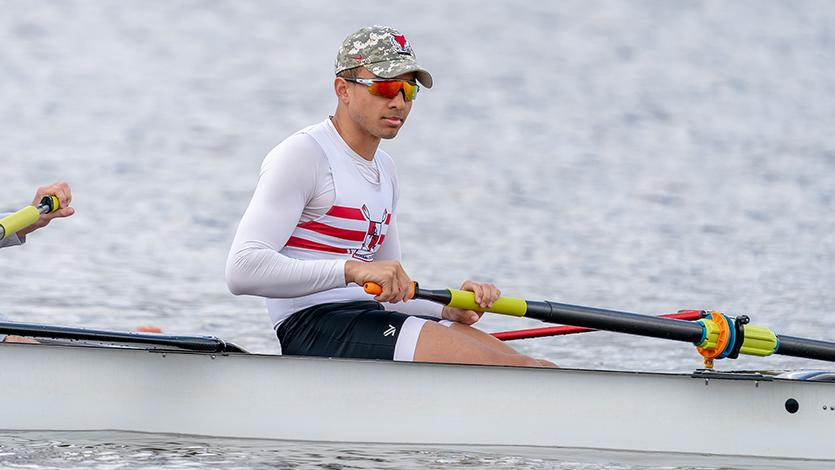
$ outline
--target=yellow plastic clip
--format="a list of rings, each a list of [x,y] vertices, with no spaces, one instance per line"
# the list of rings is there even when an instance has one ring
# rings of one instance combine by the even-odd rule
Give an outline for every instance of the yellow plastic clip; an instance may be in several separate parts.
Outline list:
[[[740,350],[741,354],[760,356],[767,356],[774,353],[778,345],[778,341],[775,333],[768,328],[749,325],[745,325],[744,336],[744,341]]]

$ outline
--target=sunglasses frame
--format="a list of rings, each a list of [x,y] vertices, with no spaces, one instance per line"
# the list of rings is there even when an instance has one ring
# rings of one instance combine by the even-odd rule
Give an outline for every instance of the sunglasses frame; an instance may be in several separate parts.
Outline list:
[[[404,96],[404,100],[408,102],[415,100],[420,89],[419,83],[401,79],[371,78],[341,77],[346,81],[359,84],[364,85],[368,88],[369,93],[375,96],[380,96],[387,99],[393,99],[396,95],[390,98],[382,95],[378,95],[370,91],[374,83],[383,82],[400,82],[415,87],[415,93],[411,100],[406,99],[406,92],[403,86],[398,90],[398,94],[402,91]]]

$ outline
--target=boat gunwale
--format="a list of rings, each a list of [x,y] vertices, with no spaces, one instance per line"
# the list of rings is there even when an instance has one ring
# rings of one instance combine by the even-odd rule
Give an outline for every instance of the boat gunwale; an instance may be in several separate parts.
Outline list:
[[[261,360],[273,360],[314,362],[331,361],[356,364],[384,364],[399,367],[448,367],[481,370],[485,369],[523,371],[536,371],[540,373],[588,373],[610,375],[647,376],[673,378],[689,378],[710,381],[716,380],[723,381],[781,382],[798,383],[835,384],[835,381],[825,381],[805,380],[778,376],[786,372],[807,371],[829,371],[825,369],[795,369],[733,370],[719,371],[703,369],[696,369],[690,372],[682,371],[658,371],[638,370],[594,369],[574,367],[542,368],[538,367],[482,364],[461,364],[455,363],[394,361],[379,359],[369,359],[309,356],[291,356],[279,354],[248,352],[215,352],[197,351],[168,347],[126,347],[110,344],[92,344],[85,342],[66,340],[42,344],[24,343],[8,343],[0,342],[0,348],[11,347],[38,348],[37,347],[116,351],[123,353],[132,353],[143,352],[165,356],[170,354],[188,356],[222,357],[237,358],[245,357]]]

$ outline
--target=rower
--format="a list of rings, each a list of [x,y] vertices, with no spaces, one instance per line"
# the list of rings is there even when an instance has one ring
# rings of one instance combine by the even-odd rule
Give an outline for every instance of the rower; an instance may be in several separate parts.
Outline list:
[[[69,207],[72,199],[71,189],[66,182],[58,182],[50,185],[38,188],[32,202],[32,205],[14,213],[0,213],[0,248],[24,244],[29,233],[46,226],[54,219],[72,216],[75,212],[74,208]],[[0,341],[7,342],[38,342],[32,339],[13,335],[0,335]],[[0,321],[5,319],[0,313]]]
[[[551,362],[530,358],[471,326],[481,318],[481,312],[442,306],[419,300],[400,303],[409,297],[410,278],[402,266],[396,213],[399,191],[394,160],[379,147],[381,139],[393,139],[405,123],[421,86],[432,88],[432,75],[417,63],[413,49],[407,37],[392,27],[370,26],[348,35],[338,52],[333,85],[337,100],[336,114],[285,139],[265,157],[255,192],[242,218],[227,260],[226,279],[231,293],[264,296],[283,354],[298,355],[438,362],[537,366],[553,367]],[[465,281],[461,289],[472,292],[480,310],[491,307],[501,294],[494,284]],[[359,286],[369,281],[383,288],[373,299]]]

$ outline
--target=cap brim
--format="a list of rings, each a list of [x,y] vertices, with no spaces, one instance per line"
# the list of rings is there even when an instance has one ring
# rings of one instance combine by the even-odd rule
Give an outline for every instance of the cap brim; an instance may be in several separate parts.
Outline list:
[[[365,66],[371,73],[383,78],[394,78],[403,74],[415,72],[417,81],[423,86],[427,88],[431,88],[433,84],[433,80],[430,73],[415,62],[403,60],[390,61],[374,63]]]

